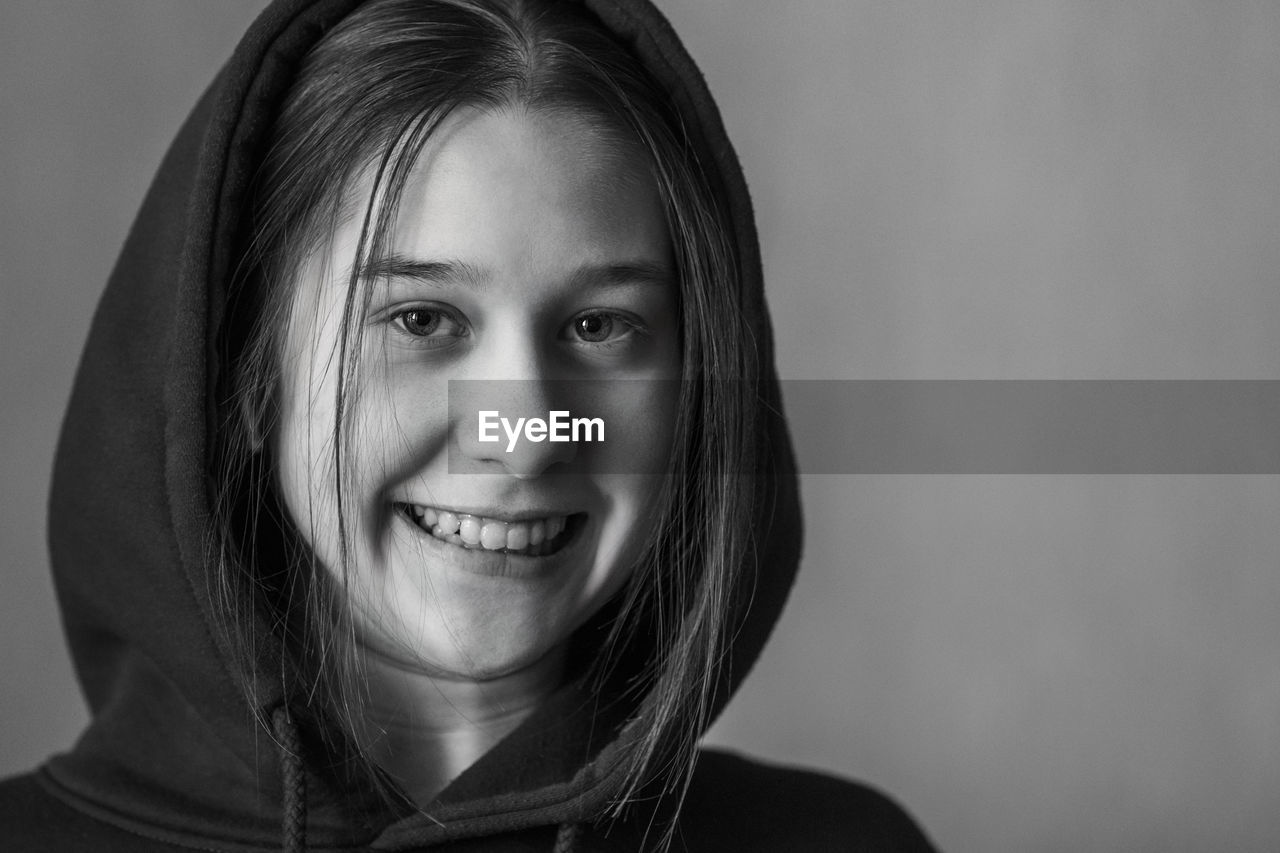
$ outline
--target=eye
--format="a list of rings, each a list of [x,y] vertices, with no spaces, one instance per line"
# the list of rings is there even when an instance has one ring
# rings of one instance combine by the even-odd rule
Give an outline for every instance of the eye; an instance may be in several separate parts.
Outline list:
[[[613,329],[613,318],[606,314],[590,314],[577,318],[574,322],[574,332],[580,339],[590,342],[601,342],[608,339]]]
[[[640,324],[618,313],[599,311],[594,311],[579,315],[570,322],[567,336],[572,340],[595,344],[616,342],[624,340],[640,329]]]
[[[450,312],[437,308],[416,306],[395,313],[391,319],[396,326],[408,335],[419,338],[463,337],[466,333],[466,327]]]

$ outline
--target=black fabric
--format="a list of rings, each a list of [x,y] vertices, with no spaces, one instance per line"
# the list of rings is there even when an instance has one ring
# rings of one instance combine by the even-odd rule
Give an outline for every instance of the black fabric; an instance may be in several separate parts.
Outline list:
[[[775,851],[805,851],[809,853],[929,853],[935,849],[905,811],[888,797],[870,788],[818,773],[766,765],[736,755],[710,750],[703,752],[679,822],[671,850],[692,853],[771,853]],[[18,853],[59,850],[68,853],[173,853],[194,848],[190,844],[167,843],[144,834],[127,831],[65,803],[61,797],[49,793],[49,781],[37,773],[0,782],[0,825],[4,830],[4,850]],[[555,849],[558,826],[547,825],[511,832],[495,826],[482,835],[430,844],[340,848],[344,850],[428,850],[446,853],[547,853]],[[643,849],[642,843],[655,837],[643,817],[605,826],[578,824],[572,849],[584,853],[621,853]],[[281,850],[281,846],[211,845],[205,840],[193,849],[240,850]],[[310,846],[309,851],[327,851],[339,848]]]
[[[307,48],[360,0],[277,0],[258,19],[183,126],[152,184],[96,312],[58,445],[50,504],[49,546],[67,637],[93,720],[75,746],[34,773],[0,783],[0,836],[5,850],[280,850],[287,842],[311,850],[551,850],[565,824],[574,850],[636,850],[672,803],[659,800],[610,825],[596,820],[619,792],[628,704],[569,685],[446,789],[431,817],[394,811],[365,789],[344,782],[291,726],[273,731],[271,719],[286,719],[280,648],[263,648],[261,676],[249,704],[214,622],[205,539],[209,516],[206,476],[211,394],[220,368],[213,354],[246,195],[273,114]],[[665,20],[646,0],[584,0],[665,86],[699,148],[699,157],[732,210],[743,279],[738,299],[766,369],[758,427],[772,464],[754,481],[762,497],[756,551],[748,555],[724,683],[734,689],[754,663],[785,601],[799,560],[801,531],[797,482],[776,379],[753,216],[745,181],[704,81]],[[704,755],[689,792],[676,850],[818,849],[927,850],[912,821],[885,799],[853,784],[713,754]],[[732,691],[717,694],[717,712]]]

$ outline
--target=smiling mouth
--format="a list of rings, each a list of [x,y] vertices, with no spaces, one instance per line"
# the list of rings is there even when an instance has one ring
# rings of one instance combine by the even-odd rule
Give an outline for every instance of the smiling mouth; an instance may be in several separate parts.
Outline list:
[[[557,515],[511,522],[476,515],[457,513],[428,506],[398,502],[395,508],[417,527],[442,542],[471,550],[481,550],[536,557],[553,554],[565,547],[582,528],[586,519],[586,514]]]

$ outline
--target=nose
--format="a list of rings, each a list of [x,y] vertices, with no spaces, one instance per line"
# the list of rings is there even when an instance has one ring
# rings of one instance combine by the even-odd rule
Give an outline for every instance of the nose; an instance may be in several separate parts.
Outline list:
[[[568,381],[549,378],[533,353],[520,353],[518,347],[508,346],[498,357],[490,360],[482,374],[470,373],[467,378],[450,380],[448,384],[449,407],[454,439],[451,445],[450,473],[504,473],[519,479],[534,479],[558,467],[567,468],[577,455],[577,445],[566,418],[569,408],[564,387]]]

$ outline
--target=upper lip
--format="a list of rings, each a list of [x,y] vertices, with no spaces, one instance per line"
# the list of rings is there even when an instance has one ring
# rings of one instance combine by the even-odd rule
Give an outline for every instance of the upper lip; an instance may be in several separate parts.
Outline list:
[[[579,510],[556,508],[532,508],[513,510],[508,507],[499,508],[493,507],[456,507],[428,501],[407,500],[403,503],[450,512],[456,515],[467,515],[486,518],[509,523],[517,523],[559,516],[569,516],[577,514]]]

